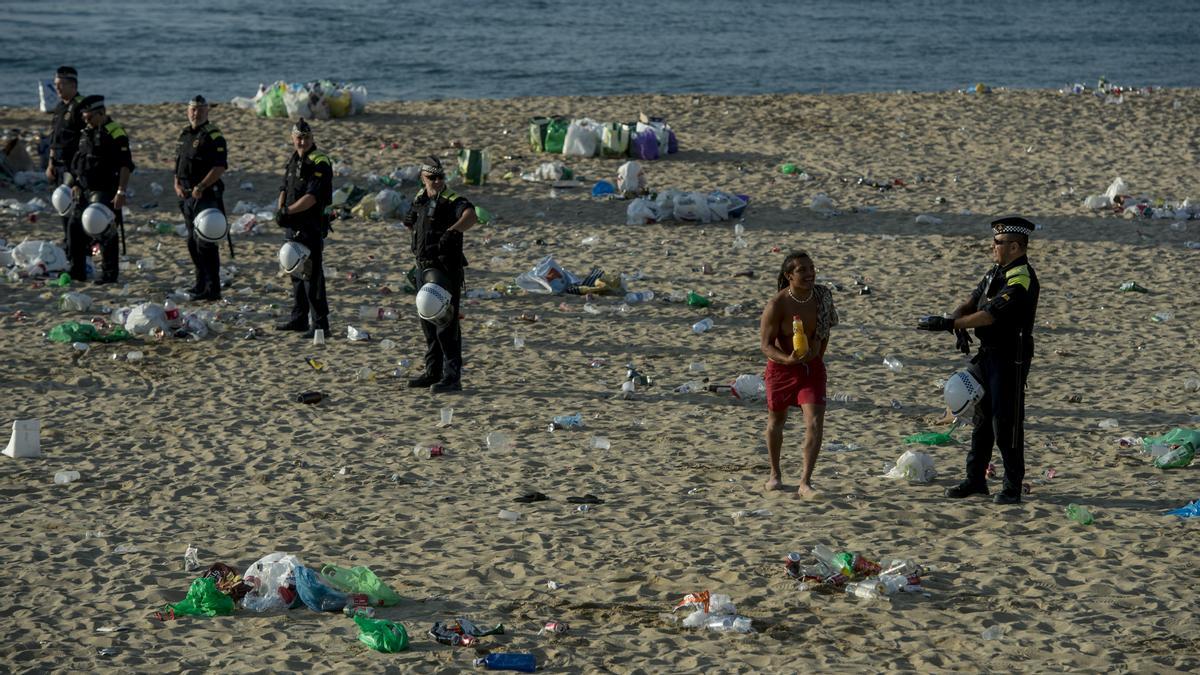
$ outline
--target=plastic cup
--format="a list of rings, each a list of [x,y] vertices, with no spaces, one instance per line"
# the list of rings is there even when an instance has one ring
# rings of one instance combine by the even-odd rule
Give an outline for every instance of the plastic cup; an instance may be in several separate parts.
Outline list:
[[[512,442],[510,438],[502,432],[494,431],[486,435],[486,443],[489,450],[504,450],[510,447]]]
[[[512,522],[517,522],[520,518],[520,513],[513,511],[505,509],[501,509],[498,515],[502,519]]]
[[[610,449],[611,445],[607,438],[602,436],[593,436],[590,441],[590,445],[591,449],[606,450]]]
[[[453,419],[454,409],[447,407],[440,408],[440,424],[443,426],[447,426],[451,424]]]
[[[140,362],[143,358],[143,353],[140,351],[130,351],[126,356],[126,360],[130,362]]]
[[[54,484],[67,484],[80,479],[80,473],[76,471],[58,471],[54,476]]]
[[[313,337],[313,346],[322,346],[326,344],[326,340],[325,333],[323,329],[315,329]]]

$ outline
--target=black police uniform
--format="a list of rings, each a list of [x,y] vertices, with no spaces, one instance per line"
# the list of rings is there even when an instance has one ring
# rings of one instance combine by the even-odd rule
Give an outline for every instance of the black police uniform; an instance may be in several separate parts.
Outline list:
[[[281,214],[278,224],[287,229],[286,240],[301,243],[310,250],[311,272],[307,280],[293,275],[293,290],[294,302],[287,326],[296,329],[321,329],[329,334],[329,312],[323,268],[323,241],[329,230],[326,209],[332,204],[332,161],[314,146],[304,157],[294,151],[286,164],[284,182],[280,190],[284,193],[284,206],[290,205],[306,194],[312,194],[317,201],[313,207],[297,213]],[[310,309],[312,314],[312,322],[310,327]]]
[[[192,188],[201,183],[213,167],[227,167],[227,148],[225,139],[218,128],[209,121],[197,128],[188,125],[181,132],[177,146],[175,173],[187,195],[179,204],[189,234],[187,247],[196,272],[196,281],[191,293],[199,297],[215,300],[220,297],[220,250],[218,244],[201,240],[194,231],[194,220],[196,215],[209,208],[217,208],[223,215],[226,209],[223,200],[224,183],[220,180],[206,189],[199,198],[192,197]]]
[[[68,238],[71,279],[79,281],[86,280],[86,259],[93,240],[82,228],[82,213],[88,204],[100,202],[114,209],[115,222],[100,240],[103,268],[98,281],[106,283],[115,282],[118,277],[119,251],[119,232],[122,226],[122,212],[112,206],[118,188],[121,168],[136,169],[130,151],[129,138],[121,125],[110,118],[101,128],[86,128],[80,140],[78,151],[73,158],[72,172],[83,193],[83,198],[78,202],[70,223]]]
[[[471,202],[448,189],[444,189],[434,198],[430,198],[423,189],[413,200],[403,222],[412,230],[412,248],[419,270],[418,279],[423,279],[425,271],[431,269],[441,271],[450,286],[454,316],[450,323],[439,331],[435,324],[421,319],[421,326],[427,345],[424,361],[426,379],[440,378],[443,383],[457,384],[461,381],[462,361],[462,344],[458,313],[461,292],[465,279],[465,268],[468,262],[463,253],[463,235],[456,231],[447,232],[468,210],[474,208]]]
[[[981,347],[972,361],[971,371],[984,387],[985,395],[975,408],[971,446],[967,456],[967,482],[976,487],[986,486],[986,468],[991,459],[993,445],[999,447],[1004,464],[1004,494],[1020,497],[1025,472],[1023,423],[1024,413],[1024,389],[1034,349],[1033,330],[1040,290],[1037,275],[1025,255],[1005,266],[995,265],[983,278],[971,294],[971,303],[977,311],[986,311],[995,319],[991,325],[975,328]]]
[[[84,97],[77,93],[73,98],[65,102],[60,100],[54,111],[50,142],[49,163],[54,167],[56,180],[55,185],[63,184],[65,177],[65,173],[70,170],[86,124],[83,119],[81,103]],[[62,216],[64,240],[69,237],[69,226],[71,215]]]

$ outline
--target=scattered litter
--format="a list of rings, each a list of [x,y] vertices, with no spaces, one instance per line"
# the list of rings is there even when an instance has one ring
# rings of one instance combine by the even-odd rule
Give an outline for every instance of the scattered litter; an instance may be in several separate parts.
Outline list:
[[[902,478],[914,483],[927,483],[937,476],[934,466],[933,459],[928,453],[906,450],[896,461],[895,466],[885,474],[885,477],[894,478]]]

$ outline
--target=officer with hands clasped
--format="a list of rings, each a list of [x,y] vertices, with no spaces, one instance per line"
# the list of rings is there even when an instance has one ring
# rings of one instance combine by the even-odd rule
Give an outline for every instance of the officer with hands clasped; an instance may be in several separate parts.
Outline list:
[[[969,354],[971,341],[965,330],[974,328],[981,345],[967,372],[984,391],[974,410],[971,446],[966,459],[966,479],[945,491],[948,498],[963,498],[975,494],[987,494],[986,472],[994,444],[1000,448],[1005,470],[1003,489],[993,500],[999,504],[1015,504],[1021,501],[1024,472],[1024,391],[1033,352],[1033,330],[1040,289],[1037,276],[1026,255],[1029,238],[1036,228],[1032,222],[1020,217],[1005,217],[992,222],[993,235],[991,251],[995,264],[976,287],[969,298],[955,309],[951,317],[929,316],[919,320],[918,329],[934,331],[954,331],[958,337],[957,349]]]
[[[329,311],[323,267],[323,242],[329,231],[329,216],[326,212],[332,201],[332,163],[329,157],[317,148],[310,125],[302,117],[292,128],[292,141],[294,149],[285,167],[285,177],[279,193],[277,223],[286,230],[285,243],[280,252],[281,267],[292,275],[294,303],[288,321],[275,327],[279,330],[305,332],[310,339],[318,328],[329,336]]]
[[[219,129],[208,120],[209,104],[203,96],[198,95],[189,101],[187,111],[189,124],[181,131],[177,145],[174,187],[188,232],[188,251],[195,269],[195,285],[189,290],[194,300],[217,300],[221,297],[219,272],[220,266],[219,238],[229,237],[223,200],[224,183],[221,178],[227,167],[227,147],[225,139]]]

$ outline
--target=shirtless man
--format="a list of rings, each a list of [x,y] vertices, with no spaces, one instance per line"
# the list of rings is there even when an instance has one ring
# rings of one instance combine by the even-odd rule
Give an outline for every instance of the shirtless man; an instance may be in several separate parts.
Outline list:
[[[830,329],[838,323],[838,317],[829,288],[815,285],[815,265],[806,251],[794,251],[784,259],[778,278],[778,291],[766,305],[760,321],[761,350],[768,360],[765,376],[768,413],[766,437],[770,461],[770,476],[765,485],[766,490],[778,490],[783,487],[780,460],[784,427],[790,406],[800,406],[805,417],[804,463],[797,495],[813,498],[817,494],[810,481],[822,440],[826,395],[826,370],[822,359],[828,345]],[[808,339],[808,350],[801,355],[793,350],[793,319],[796,315],[802,319]]]

